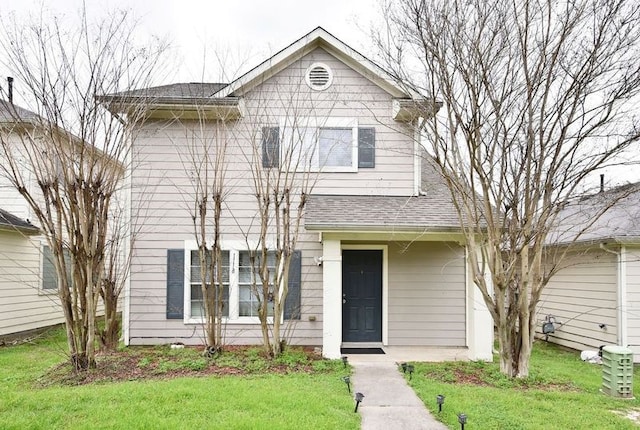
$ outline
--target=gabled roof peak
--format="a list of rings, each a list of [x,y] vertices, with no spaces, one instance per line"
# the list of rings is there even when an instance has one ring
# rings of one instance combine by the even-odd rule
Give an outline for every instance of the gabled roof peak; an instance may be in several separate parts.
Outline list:
[[[232,82],[220,90],[213,96],[218,97],[226,97],[231,95],[240,96],[266,80],[316,48],[321,47],[329,53],[357,71],[396,98],[423,98],[417,94],[411,94],[405,89],[400,87],[390,74],[374,62],[346,44],[322,27],[318,26]]]

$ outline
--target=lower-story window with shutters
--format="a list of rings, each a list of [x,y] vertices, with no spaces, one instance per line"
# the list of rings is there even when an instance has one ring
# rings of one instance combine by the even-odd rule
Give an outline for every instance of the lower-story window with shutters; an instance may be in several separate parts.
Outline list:
[[[257,323],[259,301],[255,289],[262,290],[262,285],[258,272],[260,265],[260,256],[255,256],[252,262],[251,253],[245,250],[229,249],[223,251],[221,268],[223,281],[223,316],[230,321],[241,323]],[[186,248],[185,253],[186,282],[184,308],[185,323],[201,323],[205,317],[201,280],[200,259],[198,250]],[[300,280],[301,266],[300,251],[295,251],[291,261],[289,273],[289,293],[284,306],[284,319],[300,319]],[[267,259],[267,269],[271,279],[276,270],[275,253],[269,252]],[[175,280],[180,278],[175,265],[172,271],[167,269],[173,280],[168,285],[169,289],[180,288]],[[273,318],[273,297],[270,293],[267,297],[268,303],[268,315]],[[211,279],[207,273],[207,285],[211,285]],[[273,283],[269,283],[271,292],[273,291]],[[216,282],[215,275],[212,282]],[[173,312],[171,318],[176,317]]]

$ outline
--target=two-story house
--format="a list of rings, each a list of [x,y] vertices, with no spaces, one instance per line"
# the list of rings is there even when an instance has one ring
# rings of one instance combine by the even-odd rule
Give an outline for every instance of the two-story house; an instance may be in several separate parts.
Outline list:
[[[132,125],[132,148],[128,174],[132,230],[137,232],[132,248],[130,277],[125,297],[123,326],[125,343],[133,345],[179,342],[204,344],[202,329],[202,300],[198,293],[198,265],[193,220],[193,179],[198,173],[194,162],[194,136],[204,132],[225,143],[225,181],[221,239],[227,273],[225,280],[225,336],[227,344],[255,344],[261,341],[259,324],[243,277],[250,243],[254,240],[257,209],[251,163],[262,163],[262,167],[284,169],[307,179],[308,193],[297,249],[301,255],[292,262],[289,305],[299,310],[276,316],[284,319],[290,344],[321,346],[326,357],[340,357],[341,348],[362,346],[386,349],[397,347],[455,347],[470,359],[491,359],[493,326],[482,299],[470,277],[466,262],[467,249],[451,199],[441,178],[425,156],[414,131],[416,115],[412,108],[420,97],[403,89],[382,69],[320,27],[315,29],[240,77],[227,84],[185,83],[149,88],[104,97],[113,112],[125,117],[127,108],[144,99],[146,121]]]
[[[0,168],[0,342],[4,339],[19,336],[23,333],[64,322],[62,310],[56,293],[57,289],[55,270],[48,248],[36,225],[32,223],[33,217],[30,207]],[[22,142],[25,134],[29,133],[35,136],[39,133],[36,114],[6,101],[0,101],[0,133],[2,133],[2,144],[11,146],[13,150],[18,151],[23,147]],[[30,181],[29,172],[25,165],[23,173],[29,187],[36,187],[35,182]],[[3,161],[3,153],[0,149],[0,160],[3,168],[9,165]]]

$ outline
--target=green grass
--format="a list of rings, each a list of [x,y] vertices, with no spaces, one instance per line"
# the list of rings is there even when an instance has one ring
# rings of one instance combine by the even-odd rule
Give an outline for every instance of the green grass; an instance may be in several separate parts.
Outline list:
[[[263,373],[249,373],[242,376],[216,376],[142,380],[115,383],[109,382],[77,386],[67,386],[58,384],[43,386],[42,376],[65,359],[63,353],[65,343],[63,335],[58,331],[32,344],[0,348],[0,429],[179,429],[183,428],[258,429],[268,428],[287,429],[359,429],[360,423],[359,414],[353,414],[353,402],[341,379],[344,374],[341,363],[320,361],[313,365],[322,372],[295,372],[283,374]],[[158,360],[143,356],[138,362],[138,367],[158,368],[177,366],[181,369],[199,370],[206,360],[196,354],[188,354],[182,361]],[[244,361],[235,356],[225,358],[247,368],[264,367],[262,359]],[[281,358],[286,364],[296,360],[288,356]],[[167,356],[176,352],[167,352]]]
[[[468,362],[446,363],[415,363],[415,372],[410,384],[431,412],[453,430],[460,428],[457,413],[464,413],[469,417],[465,429],[638,429],[639,425],[615,413],[623,414],[634,409],[640,411],[640,400],[616,400],[599,392],[602,382],[602,366],[581,362],[578,352],[569,352],[538,341],[534,347],[529,378],[521,380],[512,380],[499,373],[499,363]],[[640,398],[640,368],[634,371],[635,396]],[[436,398],[438,394],[445,395],[445,400],[442,413],[438,413]]]

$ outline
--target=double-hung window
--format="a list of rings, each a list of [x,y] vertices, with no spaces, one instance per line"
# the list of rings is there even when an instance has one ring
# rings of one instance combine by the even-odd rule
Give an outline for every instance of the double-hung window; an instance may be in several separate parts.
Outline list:
[[[257,323],[258,298],[254,286],[261,292],[263,287],[258,272],[260,268],[260,254],[256,254],[255,261],[251,261],[249,252],[240,244],[231,244],[222,254],[222,284],[223,316],[233,323]],[[201,282],[200,260],[195,241],[185,241],[185,249],[168,249],[166,264],[167,285],[166,298],[166,319],[180,319],[187,323],[199,324],[203,322],[204,314],[204,305]],[[292,253],[288,274],[288,294],[284,303],[283,316],[284,320],[296,320],[301,318],[302,254],[297,250]],[[269,290],[266,298],[269,309],[268,316],[273,317],[273,280],[276,268],[275,253],[269,251],[266,266],[269,276]],[[211,277],[207,274],[207,285],[217,281],[215,277]]]
[[[356,172],[358,168],[358,129],[356,120],[348,118],[327,118],[323,120],[312,118],[297,118],[295,123],[290,123],[285,119],[281,123],[282,137],[281,151],[283,155],[281,159],[288,163],[287,169],[301,171],[350,172]]]
[[[238,274],[239,272],[239,317],[258,317],[258,312],[259,302],[258,297],[255,293],[255,289],[262,292],[262,283],[259,273],[261,264],[260,257],[256,256],[253,263],[252,263],[249,251],[240,251],[238,255],[239,267]],[[269,252],[267,259],[267,267],[269,282],[270,292],[267,298],[268,316],[273,316],[273,281],[276,268],[275,265],[275,253]]]
[[[355,172],[360,168],[375,168],[375,127],[358,127],[357,120],[349,118],[326,118],[322,120],[315,118],[283,118],[278,126],[266,126],[261,128],[262,162],[262,168],[278,168],[289,171]]]
[[[250,251],[232,249],[222,251],[222,261],[220,267],[222,271],[222,287],[223,317],[240,322],[257,322],[259,301],[256,291],[262,292],[262,282],[259,274],[261,262],[260,252],[256,253],[252,261]],[[200,321],[205,317],[203,292],[201,282],[200,258],[198,249],[192,249],[186,253],[188,261],[186,263],[189,287],[185,301],[187,321],[195,323]],[[268,306],[268,316],[273,317],[273,281],[276,268],[274,252],[269,252],[267,259],[267,270],[269,278],[269,293],[266,298]],[[207,270],[207,288],[217,281],[217,277],[211,277]],[[210,263],[210,254],[207,258],[208,266]]]
[[[54,261],[54,257],[53,253],[48,245],[42,245],[41,286],[41,293],[57,293],[58,289],[58,278]],[[64,258],[67,275],[67,277],[71,282],[72,270],[71,256],[68,249],[64,249]]]
[[[205,314],[204,309],[204,298],[202,288],[202,282],[201,261],[198,250],[191,250],[190,255],[190,314],[192,318],[204,318]],[[223,251],[221,264],[219,266],[222,271],[222,293],[223,317],[229,317],[229,284],[230,280],[229,271],[229,251]],[[211,258],[210,250],[206,257],[207,264],[206,279],[207,290],[213,285],[219,286],[217,273],[213,273],[213,278],[211,274],[210,266]]]

